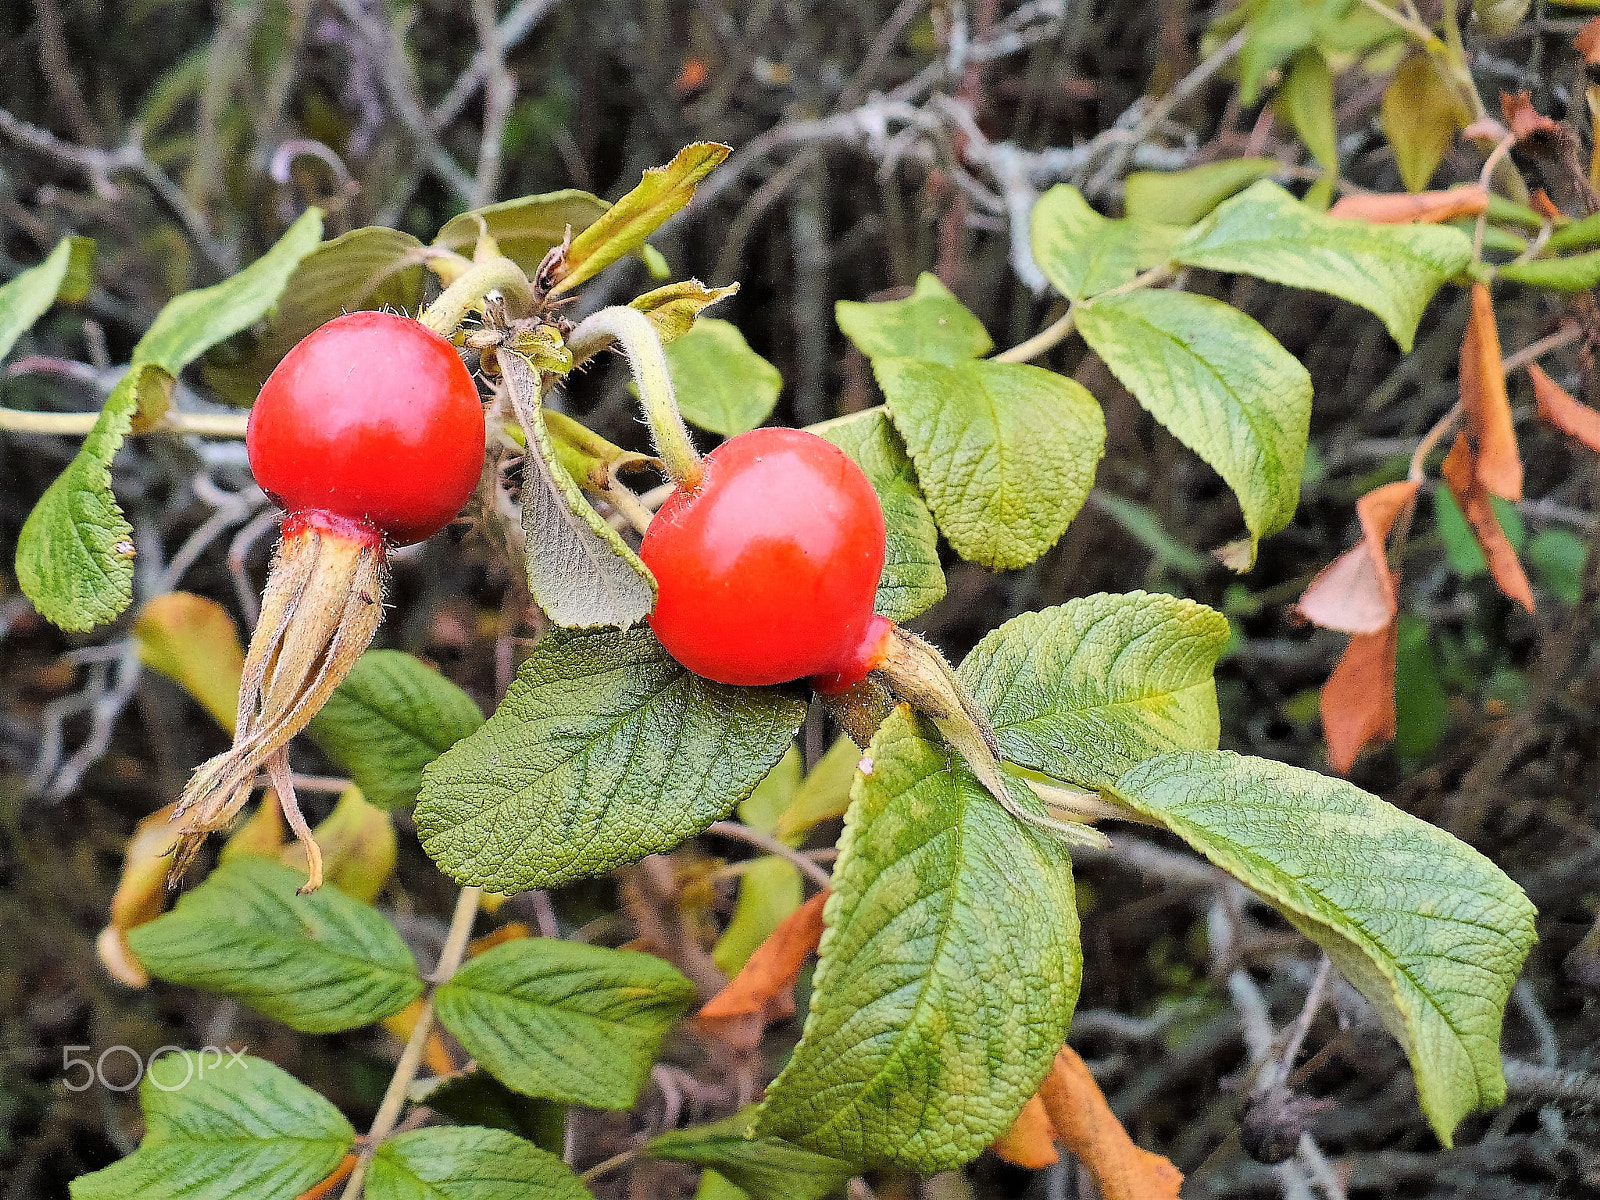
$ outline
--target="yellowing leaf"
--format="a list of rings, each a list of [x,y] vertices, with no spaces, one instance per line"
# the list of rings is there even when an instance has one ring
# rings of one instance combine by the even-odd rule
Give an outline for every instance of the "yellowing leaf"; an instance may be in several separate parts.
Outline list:
[[[1037,1095],[1059,1139],[1078,1157],[1095,1181],[1101,1200],[1177,1200],[1183,1176],[1168,1159],[1138,1147],[1115,1116],[1081,1057],[1069,1047],[1062,1048]]]
[[[141,608],[133,628],[141,663],[180,684],[226,731],[233,733],[237,712],[237,697],[244,656],[236,627],[224,607],[211,599],[184,592],[174,592],[154,597]]]
[[[99,935],[96,951],[109,972],[120,982],[132,987],[142,987],[148,983],[148,975],[127,944],[127,930],[153,920],[161,914],[167,897],[166,877],[171,864],[169,855],[181,837],[171,816],[176,805],[168,805],[138,822],[125,850],[122,874],[111,904],[109,925]]]
[[[696,317],[706,308],[737,293],[740,285],[735,283],[721,287],[708,287],[697,280],[692,279],[653,290],[630,301],[629,306],[645,313],[664,345],[688,332],[694,325]]]
[[[1458,131],[1471,118],[1464,101],[1428,54],[1418,53],[1404,61],[1384,95],[1381,107],[1381,126],[1394,154],[1404,187],[1411,192],[1423,192],[1455,139]]]
[[[357,900],[372,904],[395,868],[398,849],[397,835],[388,812],[367,802],[359,789],[352,787],[344,790],[331,814],[314,829],[314,837],[322,852],[325,880]],[[283,849],[281,857],[286,864],[302,871],[307,870],[304,845],[298,841]]]

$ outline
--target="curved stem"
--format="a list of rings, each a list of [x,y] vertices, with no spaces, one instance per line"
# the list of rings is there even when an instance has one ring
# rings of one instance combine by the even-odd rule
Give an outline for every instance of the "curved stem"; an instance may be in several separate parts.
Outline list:
[[[614,343],[621,346],[638,387],[642,407],[651,428],[656,450],[669,476],[682,491],[697,489],[703,474],[702,462],[679,410],[659,335],[643,312],[624,306],[613,306],[599,310],[579,324],[566,341],[576,366]]]
[[[1019,344],[994,356],[992,361],[1026,363],[1055,347],[1073,332],[1075,325],[1075,307],[1070,307],[1064,316],[1043,330]]]
[[[99,418],[99,412],[37,412],[0,408],[0,430],[46,435],[69,436],[86,436]],[[169,411],[148,432],[163,432],[229,438],[245,437],[248,413],[192,413]]]
[[[418,321],[446,338],[458,328],[469,309],[478,304],[491,292],[500,291],[515,312],[522,313],[535,307],[537,300],[532,287],[522,269],[513,261],[502,256],[472,266],[446,288],[444,292],[422,312]]]
[[[773,836],[739,823],[725,820],[716,822],[707,828],[706,833],[741,841],[767,851],[790,862],[822,890],[827,890],[831,885],[830,876],[815,861]]]
[[[342,1200],[357,1200],[362,1195],[366,1170],[376,1149],[393,1131],[404,1106],[408,1090],[420,1065],[433,1026],[434,1002],[430,992],[385,1093],[371,1127],[360,1148],[360,1158],[342,1195]],[[479,887],[466,887],[460,892],[440,959],[431,981],[434,991],[453,976],[463,958],[481,895]]]

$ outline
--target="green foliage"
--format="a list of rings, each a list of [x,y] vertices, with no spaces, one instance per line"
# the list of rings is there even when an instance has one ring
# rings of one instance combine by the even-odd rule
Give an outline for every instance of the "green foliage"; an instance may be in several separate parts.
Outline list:
[[[1458,128],[1470,119],[1470,112],[1431,56],[1423,52],[1407,57],[1384,94],[1381,109],[1381,126],[1392,150],[1405,188],[1413,193],[1425,190],[1456,137]]]
[[[561,1154],[564,1149],[567,1106],[547,1099],[525,1096],[511,1090],[483,1069],[475,1067],[449,1076],[434,1078],[412,1086],[411,1098],[459,1124],[506,1130],[553,1154]]]
[[[840,301],[835,306],[837,325],[867,358],[900,357],[952,364],[984,356],[994,349],[993,343],[980,321],[930,272],[921,273],[911,296],[901,300],[871,303]]]
[[[914,466],[898,433],[882,412],[872,411],[845,416],[813,428],[816,432],[844,450],[867,475],[879,497],[886,523],[886,554],[884,570],[878,586],[875,610],[891,619],[902,623],[925,611],[945,596],[946,584],[938,553],[938,530],[923,494]]]
[[[1413,759],[1420,759],[1434,750],[1447,732],[1450,724],[1448,700],[1442,685],[1431,632],[1426,623],[1411,615],[1401,615],[1398,623],[1395,678],[1396,720],[1395,747],[1400,754]]]
[[[1229,637],[1228,622],[1218,613],[1192,601],[1138,592],[1121,595],[1099,594],[1014,618],[987,635],[962,664],[958,675],[991,720],[1005,759],[1057,778],[1090,787],[1107,785],[1138,761],[1175,749],[1215,750],[1221,732],[1212,670]]]
[[[1058,540],[1087,497],[1105,442],[1104,418],[1096,401],[1081,385],[1055,373],[1023,364],[979,360],[951,365],[900,358],[878,358],[872,364],[895,425],[903,437],[938,525],[958,554],[968,560],[996,569],[1021,567],[1037,559]]]
[[[683,417],[698,427],[729,437],[757,427],[771,415],[782,387],[782,378],[777,368],[752,350],[736,326],[720,319],[704,318],[666,346],[665,355]]]
[[[132,601],[132,531],[111,491],[109,465],[140,412],[150,418],[163,412],[177,373],[212,347],[261,318],[277,301],[297,265],[321,241],[321,212],[311,208],[254,264],[216,286],[182,294],[166,304],[134,349],[129,370],[107,400],[101,415],[69,467],[49,487],[25,523],[18,541],[16,568],[19,583],[40,614],[67,631],[84,631],[114,619]]]
[[[1432,495],[1436,526],[1452,569],[1465,581],[1478,578],[1488,574],[1488,565],[1476,536],[1449,490],[1443,486],[1434,488]],[[1498,497],[1490,496],[1490,504],[1497,521],[1513,549],[1519,551],[1524,547],[1526,532],[1521,516],[1514,505]]]
[[[242,856],[221,864],[199,887],[183,896],[174,911],[129,931],[128,940],[135,956],[154,977],[227,996],[303,1032],[322,1033],[358,1028],[400,1011],[421,995],[424,987],[411,953],[390,924],[377,911],[328,886],[303,896],[296,893],[307,877],[303,873],[264,857]]]
[[[1312,387],[1308,372],[1251,318],[1217,300],[1173,291],[1142,291],[1100,300],[1079,308],[1077,325],[1084,338],[1141,405],[1219,473],[1238,498],[1251,538],[1250,561],[1258,539],[1287,525],[1296,506],[1309,426]]]
[[[1431,225],[1384,225],[1319,215],[1269,181],[1261,181],[1221,207],[1186,236],[1174,250],[1174,260],[1185,265],[1246,274],[1295,287],[1325,292],[1364,307],[1378,316],[1403,350],[1410,351],[1423,310],[1441,285],[1466,267],[1471,257],[1471,241],[1457,230]]]
[[[855,1171],[851,1165],[771,1136],[756,1136],[753,1131],[756,1110],[751,1107],[716,1123],[666,1132],[646,1143],[643,1152],[652,1157],[713,1169],[755,1200],[820,1200],[841,1191]]]
[[[1584,574],[1589,550],[1583,539],[1565,529],[1548,529],[1537,533],[1527,542],[1526,559],[1540,583],[1566,605],[1578,604],[1582,598]]]
[[[371,803],[387,809],[409,807],[418,795],[424,766],[483,724],[481,709],[464,691],[413,656],[394,650],[373,650],[363,655],[314,719],[308,730],[319,747],[339,764]]]
[[[1341,780],[1280,764],[1224,752],[1186,752],[1151,758],[1118,778],[1111,794],[1166,825],[1201,853],[1252,888],[1318,944],[1374,1005],[1411,1060],[1422,1110],[1447,1148],[1458,1121],[1477,1109],[1499,1105],[1506,1095],[1498,1051],[1504,1005],[1534,938],[1533,908],[1520,888],[1477,851],[1438,829]]]
[[[646,314],[664,345],[685,334],[694,326],[696,318],[702,310],[738,292],[738,284],[709,288],[696,279],[666,285],[629,301],[629,306]]]
[[[367,1200],[590,1200],[590,1193],[557,1155],[544,1151],[503,1130],[472,1127],[420,1128],[385,1141],[374,1155],[364,1191]]]
[[[434,996],[438,1017],[481,1067],[518,1093],[598,1108],[625,1109],[634,1104],[664,1035],[694,1000],[693,985],[668,964],[649,955],[544,938],[519,938],[496,946],[466,963]]]
[[[495,239],[500,252],[530,274],[536,271],[547,253],[562,242],[569,226],[574,235],[580,235],[609,211],[611,205],[585,191],[565,189],[554,192],[521,197],[459,214],[446,223],[435,236],[435,245],[470,255],[484,229]]]
[[[415,818],[425,850],[458,881],[506,892],[561,885],[671,848],[731,811],[783,754],[804,717],[805,705],[792,690],[729,687],[701,680],[674,662],[647,629],[548,636],[534,651],[492,719],[427,768]]]
[[[1567,293],[1587,292],[1600,285],[1600,250],[1566,257],[1538,258],[1504,264],[1495,269],[1499,278],[1521,284]]]
[[[1255,105],[1268,75],[1310,46],[1334,53],[1357,53],[1401,34],[1394,24],[1352,0],[1249,0],[1221,20],[1246,23],[1247,37],[1237,59],[1240,101],[1247,106]]]
[[[1110,220],[1095,212],[1073,186],[1061,183],[1047,191],[1035,205],[1031,219],[1031,249],[1035,261],[1052,284],[1069,299],[1077,301],[1130,283],[1141,271],[1165,262],[1183,230],[1175,225],[1151,224],[1132,219]]]
[[[81,303],[90,289],[95,246],[91,239],[79,237],[62,238],[47,259],[34,267],[21,272],[0,288],[0,358],[7,354],[21,335],[28,329],[56,302]]]
[[[1067,1033],[1082,968],[1070,862],[1062,843],[1011,818],[925,723],[900,710],[883,722],[869,749],[873,771],[858,775],[837,865],[805,1033],[789,1064],[768,1090],[756,1131],[857,1166],[888,1163],[927,1174],[963,1164],[1005,1131],[1041,1081]],[[1016,803],[1034,806],[1032,796],[1018,784]]]
[[[333,1105],[266,1060],[245,1056],[217,1061],[206,1055],[180,1051],[163,1055],[152,1064],[139,1092],[146,1132],[136,1152],[102,1170],[72,1181],[71,1200],[231,1200],[247,1194],[252,1200],[293,1200],[330,1174],[354,1143],[355,1131]]]
[[[1125,180],[1124,209],[1127,218],[1136,222],[1186,227],[1202,219],[1226,199],[1259,180],[1271,177],[1279,170],[1279,163],[1273,158],[1231,158],[1175,172],[1133,172]]]
[[[1339,173],[1338,138],[1334,107],[1334,80],[1326,60],[1317,49],[1304,49],[1295,54],[1291,60],[1283,82],[1275,97],[1275,109],[1288,122],[1317,163],[1332,177]]]

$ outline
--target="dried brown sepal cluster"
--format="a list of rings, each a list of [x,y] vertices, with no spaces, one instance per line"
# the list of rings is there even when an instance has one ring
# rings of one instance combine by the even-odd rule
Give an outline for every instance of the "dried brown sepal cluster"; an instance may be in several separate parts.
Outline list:
[[[310,721],[370,643],[382,618],[386,571],[383,545],[375,533],[359,530],[345,532],[293,517],[287,521],[269,573],[260,621],[250,644],[240,685],[234,741],[231,749],[199,766],[186,787],[175,812],[181,833],[169,879],[175,885],[209,833],[227,826],[248,798],[260,771],[265,771],[280,799],[284,815],[306,849],[310,877],[302,891],[314,890],[322,881],[322,857],[298,806],[289,770],[287,745]]]

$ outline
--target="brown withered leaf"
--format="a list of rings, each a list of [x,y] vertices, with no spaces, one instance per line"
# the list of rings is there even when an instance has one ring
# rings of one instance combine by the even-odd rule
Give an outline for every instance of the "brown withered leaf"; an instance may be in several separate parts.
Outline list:
[[[298,1196],[295,1200],[324,1200],[335,1195],[338,1189],[353,1172],[359,1161],[358,1155],[353,1152],[346,1155],[329,1176]]]
[[[1588,65],[1593,66],[1600,65],[1600,17],[1595,17],[1585,24],[1575,37],[1572,44],[1580,53]]]
[[[1528,371],[1534,386],[1539,419],[1549,424],[1593,450],[1600,451],[1600,412],[1575,398],[1546,374],[1537,364],[1530,364]]]
[[[1500,526],[1474,460],[1473,448],[1465,435],[1459,435],[1441,467],[1441,473],[1473,531],[1488,563],[1492,577],[1501,592],[1532,614],[1535,607],[1530,585],[1515,552]]]
[[[1554,120],[1537,112],[1533,105],[1529,91],[1522,91],[1515,94],[1501,93],[1500,99],[1503,116],[1516,140],[1521,142],[1533,137],[1557,133],[1560,127]]]
[[[1393,620],[1380,631],[1353,636],[1320,693],[1320,707],[1330,764],[1339,774],[1347,774],[1361,750],[1370,744],[1392,741],[1396,730],[1395,675],[1398,622]]]
[[[1317,575],[1296,606],[1297,614],[1321,627],[1356,634],[1379,632],[1394,618],[1397,610],[1396,584],[1387,562],[1386,542],[1395,523],[1414,503],[1419,485],[1406,479],[1379,487],[1358,501],[1358,514],[1364,535],[1361,543],[1347,551]]]
[[[1069,1047],[1063,1047],[1037,1094],[1058,1137],[1089,1171],[1103,1200],[1178,1200],[1183,1176],[1167,1158],[1137,1147],[1112,1111],[1081,1057]]]
[[[1404,194],[1379,193],[1344,196],[1330,208],[1328,216],[1358,219],[1381,224],[1439,223],[1465,216],[1475,216],[1487,210],[1488,190],[1478,183],[1447,190]]]
[[[1045,1111],[1042,1099],[1036,1095],[1029,1099],[1013,1124],[991,1147],[999,1157],[1015,1165],[1030,1169],[1041,1169],[1057,1162],[1060,1157],[1054,1145],[1055,1129]]]
[[[1555,222],[1562,218],[1562,214],[1543,188],[1537,188],[1530,199],[1530,204],[1546,221]]]
[[[1476,479],[1491,493],[1509,500],[1521,500],[1523,491],[1523,470],[1514,430],[1492,300],[1487,286],[1476,281],[1471,288],[1471,313],[1461,349],[1459,381],[1468,437],[1472,444]]]
[[[163,910],[168,894],[165,881],[170,862],[169,855],[181,836],[172,817],[175,805],[169,805],[139,821],[125,850],[123,871],[111,904],[109,925],[97,937],[97,952],[108,972],[120,982],[132,987],[143,987],[149,982],[147,973],[132,953],[126,938],[127,930],[155,919]]]
[[[823,908],[829,892],[820,892],[784,919],[759,946],[732,980],[700,1010],[699,1018],[710,1020],[764,1013],[771,1003],[790,993],[808,956],[818,947],[823,931]]]

